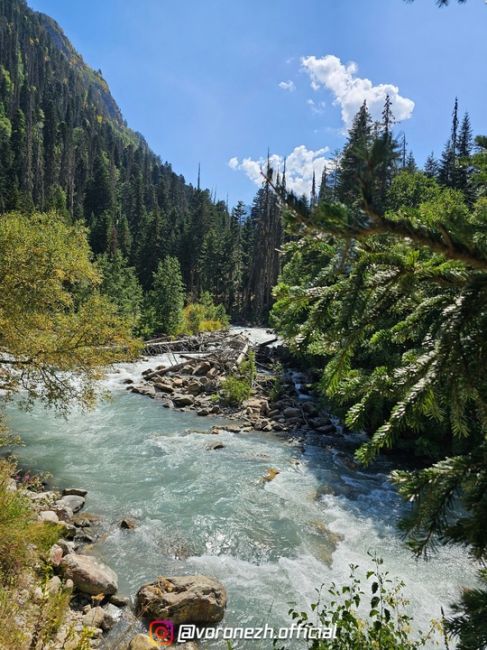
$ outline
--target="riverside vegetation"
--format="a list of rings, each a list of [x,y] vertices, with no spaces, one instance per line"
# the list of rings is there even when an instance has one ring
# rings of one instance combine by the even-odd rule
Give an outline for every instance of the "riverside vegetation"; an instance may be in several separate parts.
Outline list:
[[[138,337],[192,335],[228,327],[229,316],[263,323],[269,317],[296,359],[321,375],[315,389],[350,429],[366,431],[370,439],[356,453],[356,461],[367,465],[380,453],[402,452],[417,463],[418,470],[406,471],[399,466],[391,477],[411,507],[403,525],[413,553],[423,555],[439,543],[465,546],[479,565],[479,587],[464,591],[441,627],[424,634],[453,639],[462,650],[478,650],[487,647],[486,427],[487,233],[487,136],[473,137],[468,114],[461,119],[455,102],[450,136],[439,161],[432,157],[419,169],[404,140],[397,142],[389,100],[379,123],[373,123],[365,103],[356,117],[343,151],[326,167],[319,188],[314,181],[310,198],[289,195],[284,171],[268,169],[249,215],[241,203],[232,211],[199,185],[189,185],[154,155],[141,137],[127,128],[101,74],[88,68],[53,20],[30,10],[23,0],[0,0],[0,367],[3,400],[21,393],[26,408],[39,401],[66,414],[74,402],[88,408],[97,400],[97,381],[110,363],[137,358],[142,346]],[[100,627],[83,623],[69,608],[75,583],[68,577],[51,576],[57,561],[51,551],[69,526],[34,506],[36,486],[11,479],[18,471],[11,460],[0,465],[0,643],[5,647],[47,648],[64,628],[63,647],[84,650],[100,641],[89,637]],[[411,648],[427,642],[411,635],[407,611],[398,586],[390,583],[376,560],[368,609],[358,611],[365,597],[352,569],[351,584],[331,586],[330,597],[313,608],[321,622],[340,622],[338,639],[311,648]],[[223,401],[238,407],[253,397],[256,367],[251,354],[222,380],[218,391]],[[60,495],[53,496],[57,509],[67,512]],[[2,442],[10,445],[16,438],[4,430]],[[308,613],[291,613],[305,625]]]

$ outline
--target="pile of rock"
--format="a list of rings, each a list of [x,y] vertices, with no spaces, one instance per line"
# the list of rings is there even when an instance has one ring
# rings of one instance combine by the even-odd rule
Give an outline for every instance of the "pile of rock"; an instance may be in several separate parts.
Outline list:
[[[183,364],[179,364],[169,368],[161,367],[154,370],[150,369],[142,373],[145,383],[135,386],[129,385],[127,390],[161,400],[163,405],[169,408],[175,408],[183,410],[196,409],[200,415],[219,414],[221,410],[212,397],[218,392],[221,375],[221,371],[216,362],[195,360],[190,359]]]

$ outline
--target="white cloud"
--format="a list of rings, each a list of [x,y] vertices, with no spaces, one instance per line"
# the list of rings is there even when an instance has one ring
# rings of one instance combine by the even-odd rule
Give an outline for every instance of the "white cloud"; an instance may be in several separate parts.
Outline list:
[[[279,88],[286,91],[290,92],[294,92],[296,90],[296,86],[292,80],[287,80],[289,81],[281,81],[278,85]]]
[[[316,150],[307,149],[304,144],[296,147],[286,158],[286,175],[287,189],[293,191],[300,196],[304,194],[309,195],[311,190],[313,171],[315,174],[318,187],[324,166],[332,167],[334,162],[325,158],[325,154],[329,151],[328,147]],[[267,158],[254,159],[250,158],[239,159],[233,156],[228,163],[232,169],[243,171],[255,184],[260,186],[263,181],[263,172],[266,168]],[[284,156],[272,154],[269,158],[275,176],[279,171],[282,175],[284,167]]]
[[[341,116],[346,127],[350,126],[356,113],[365,100],[374,119],[378,119],[381,114],[386,96],[390,96],[392,103],[392,110],[396,120],[402,121],[411,118],[415,105],[414,101],[399,94],[399,88],[391,84],[381,84],[375,85],[368,79],[357,76],[358,67],[354,62],[344,65],[338,57],[330,55],[319,58],[313,56],[303,57],[300,63],[311,79],[311,85],[314,90],[324,87],[332,92],[335,97],[335,103],[341,107]]]

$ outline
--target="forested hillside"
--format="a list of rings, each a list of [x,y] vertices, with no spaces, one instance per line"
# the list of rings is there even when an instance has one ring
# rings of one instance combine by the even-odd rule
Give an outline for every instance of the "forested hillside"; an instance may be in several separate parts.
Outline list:
[[[186,292],[194,298],[207,289],[235,315],[265,317],[270,305],[270,290],[277,277],[277,263],[274,259],[264,292],[254,308],[254,295],[263,285],[251,261],[273,244],[262,220],[268,216],[269,192],[260,197],[248,221],[242,204],[230,214],[224,202],[215,200],[207,190],[189,184],[151,151],[143,137],[127,127],[100,71],[91,70],[74,49],[56,22],[47,16],[30,10],[24,0],[0,0],[0,208],[2,212],[17,210],[24,212],[56,210],[70,220],[84,220],[90,231],[90,243],[95,254],[107,253],[110,258],[117,252],[132,266],[144,290],[150,289],[160,261],[171,255],[179,260]]]

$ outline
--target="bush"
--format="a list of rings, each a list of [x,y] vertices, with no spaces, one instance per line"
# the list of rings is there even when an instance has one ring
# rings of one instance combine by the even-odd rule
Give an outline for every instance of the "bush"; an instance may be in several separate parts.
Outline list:
[[[227,404],[238,406],[251,396],[253,385],[256,375],[255,353],[250,351],[246,360],[242,362],[236,373],[231,374],[223,380],[220,393],[221,401]]]
[[[331,598],[325,603],[321,603],[321,592],[319,601],[310,606],[317,619],[317,624],[310,621],[307,613],[290,610],[290,614],[295,622],[303,627],[314,628],[318,626],[326,628],[336,626],[336,638],[332,640],[309,640],[308,650],[415,650],[421,647],[439,645],[442,627],[438,621],[432,621],[428,633],[419,632],[414,638],[411,632],[412,617],[407,614],[408,601],[403,594],[404,582],[390,579],[388,573],[382,570],[383,560],[374,555],[372,557],[374,568],[368,571],[366,577],[369,594],[365,591],[357,575],[358,565],[350,565],[350,584],[339,587],[333,582],[327,592]]]
[[[234,375],[230,375],[222,381],[221,398],[224,403],[237,406],[250,397],[251,393],[252,387],[247,380],[239,378]]]
[[[229,318],[225,311],[223,305],[216,305],[210,293],[205,291],[198,302],[188,304],[183,311],[183,319],[179,334],[196,334],[207,331],[216,331],[227,328],[229,324]]]

